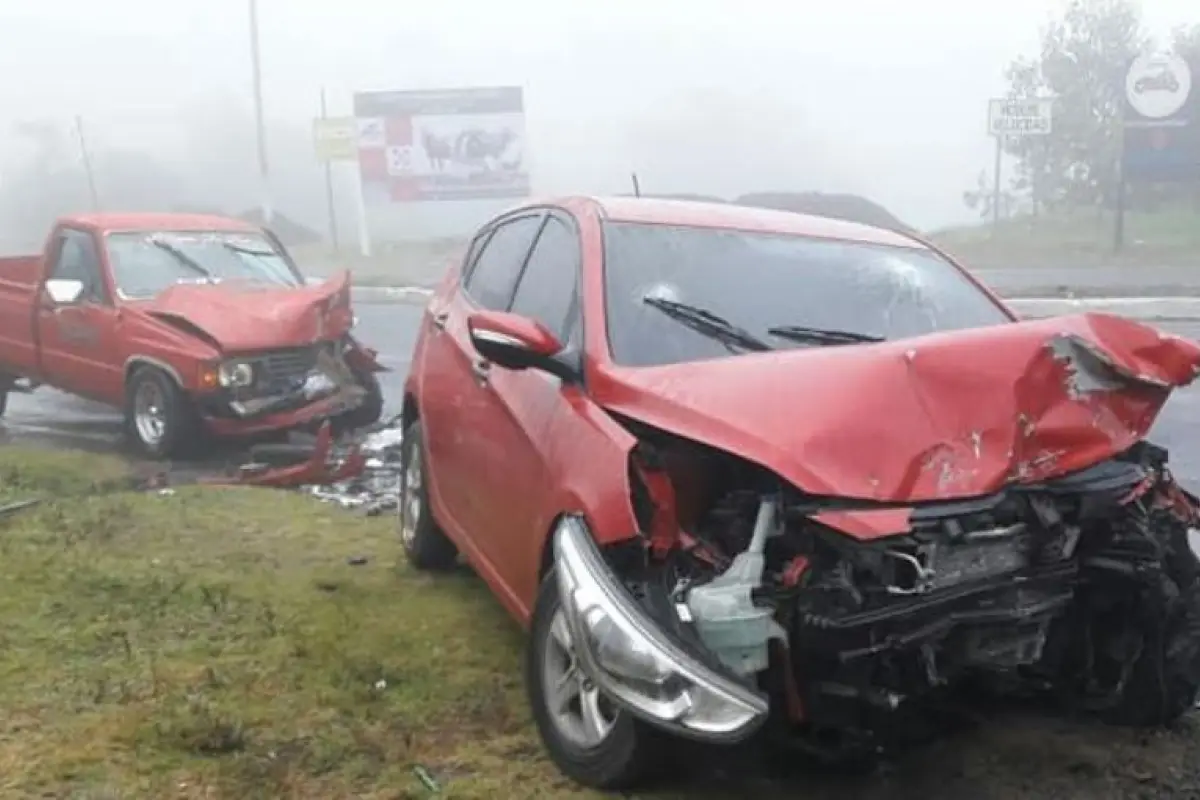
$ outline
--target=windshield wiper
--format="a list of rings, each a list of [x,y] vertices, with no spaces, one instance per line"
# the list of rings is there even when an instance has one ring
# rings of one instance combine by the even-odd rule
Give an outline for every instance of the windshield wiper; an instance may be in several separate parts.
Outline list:
[[[220,245],[234,252],[257,256],[276,256],[279,254],[274,249],[267,247],[258,248],[239,244],[227,241],[222,241]]]
[[[768,328],[767,334],[794,341],[830,344],[876,343],[885,341],[885,337],[870,334],[832,329],[817,328],[801,326],[788,325]]]
[[[194,259],[189,256],[176,246],[170,243],[160,239],[150,239],[152,245],[161,249],[170,254],[182,265],[196,273],[210,280],[216,281],[215,276]]]
[[[771,346],[748,331],[735,325],[722,317],[706,309],[688,304],[659,297],[648,296],[643,298],[643,302],[698,332],[722,343],[732,350],[735,347],[758,352],[772,350]]]

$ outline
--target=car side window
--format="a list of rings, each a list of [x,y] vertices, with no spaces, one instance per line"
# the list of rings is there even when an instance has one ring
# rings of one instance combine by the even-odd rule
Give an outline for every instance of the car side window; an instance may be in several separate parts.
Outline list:
[[[465,290],[479,305],[488,310],[507,311],[518,278],[525,261],[531,243],[540,225],[542,215],[530,215],[499,224],[477,257],[464,286]]]
[[[84,231],[69,229],[64,229],[60,236],[60,245],[56,259],[49,274],[49,278],[79,280],[84,286],[82,299],[94,302],[106,302],[106,294],[103,281],[99,255],[93,237]]]
[[[565,344],[573,331],[572,318],[574,313],[580,256],[580,246],[575,232],[564,222],[554,217],[549,217],[535,244],[517,288],[511,311],[539,321]]]

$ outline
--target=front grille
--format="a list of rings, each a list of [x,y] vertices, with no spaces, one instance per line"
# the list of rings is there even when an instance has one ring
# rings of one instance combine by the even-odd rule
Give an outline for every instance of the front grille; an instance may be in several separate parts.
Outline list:
[[[301,387],[310,371],[315,368],[317,361],[317,347],[304,347],[273,351],[262,355],[254,360],[258,376],[255,389],[264,394],[273,394],[292,391]]]

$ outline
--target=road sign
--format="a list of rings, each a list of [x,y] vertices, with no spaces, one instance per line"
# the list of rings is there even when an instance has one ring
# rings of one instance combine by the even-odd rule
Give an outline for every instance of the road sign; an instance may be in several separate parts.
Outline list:
[[[352,117],[339,117],[337,118],[318,118],[313,121],[313,133],[314,149],[318,160],[322,162],[345,161],[356,161],[358,157],[358,127],[356,119]]]
[[[1178,114],[1186,105],[1193,86],[1192,71],[1185,60],[1175,55],[1165,54],[1161,55],[1143,55],[1133,61],[1126,75],[1125,90],[1129,105],[1136,114],[1146,120],[1165,120]]]
[[[989,133],[994,136],[1015,136],[1046,135],[1052,132],[1052,111],[1053,101],[1049,99],[1018,100],[1003,98],[989,100],[988,113],[988,125]]]

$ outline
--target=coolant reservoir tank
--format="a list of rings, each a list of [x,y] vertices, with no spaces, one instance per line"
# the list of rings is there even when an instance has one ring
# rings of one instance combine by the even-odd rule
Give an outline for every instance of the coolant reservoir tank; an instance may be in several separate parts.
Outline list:
[[[769,638],[783,636],[783,632],[775,621],[771,610],[753,605],[751,592],[761,584],[764,565],[763,552],[767,536],[774,532],[776,524],[776,499],[764,498],[760,506],[750,546],[735,558],[729,569],[709,583],[695,588],[688,594],[687,603],[701,640],[729,668],[742,676],[764,671],[769,665]]]

